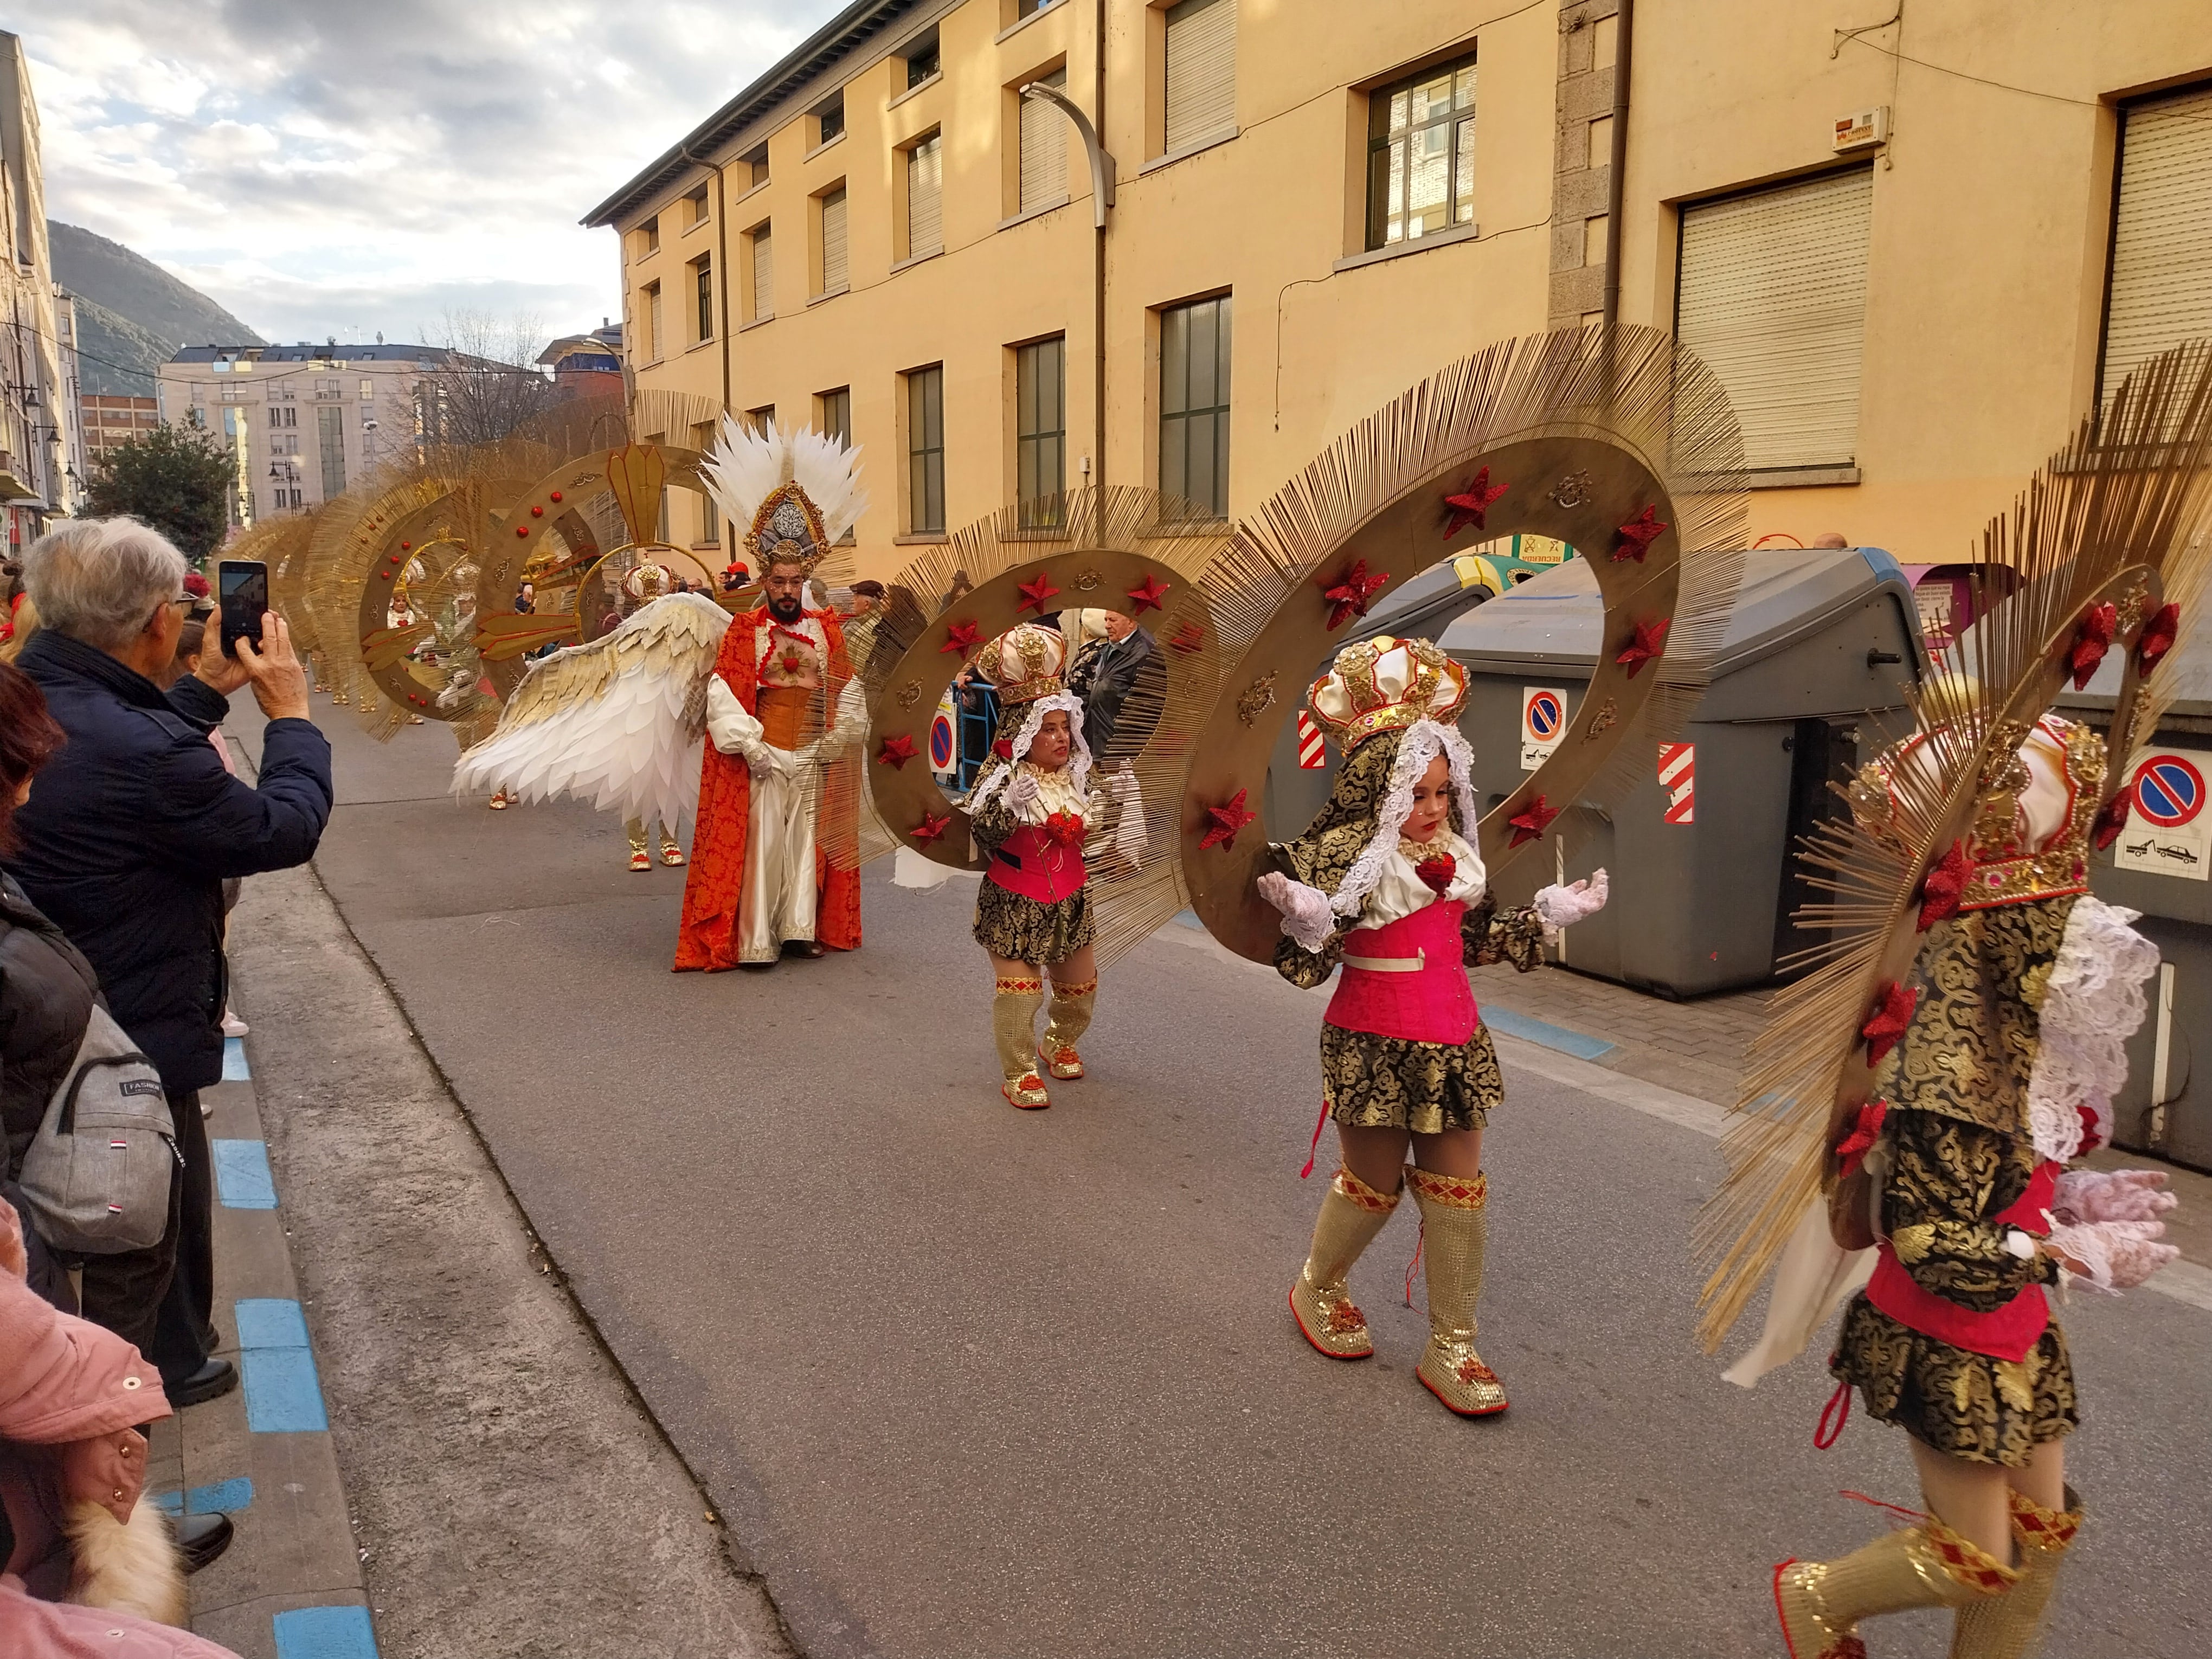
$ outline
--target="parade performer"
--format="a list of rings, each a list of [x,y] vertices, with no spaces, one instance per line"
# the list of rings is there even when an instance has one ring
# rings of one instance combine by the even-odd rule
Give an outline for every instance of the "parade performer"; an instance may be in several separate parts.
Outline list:
[[[1038,1064],[1056,1080],[1077,1080],[1085,1074],[1076,1043],[1091,1023],[1097,987],[1085,844],[1090,826],[1101,821],[1103,801],[1090,787],[1092,757],[1084,736],[1083,703],[1062,681],[1067,642],[1057,629],[1024,623],[988,647],[982,666],[997,685],[1000,710],[999,736],[967,802],[974,841],[991,860],[978,892],[973,936],[989,955],[995,976],[992,1024],[1004,1077],[1001,1092],[1017,1109],[1040,1109],[1051,1103]],[[1034,1027],[1049,975],[1051,1009],[1041,1044]]]
[[[625,818],[624,831],[629,848],[629,869],[634,872],[649,872],[653,866],[652,847],[656,830],[660,861],[668,867],[680,867],[686,863],[674,822],[655,817],[649,822],[645,816],[632,814]],[[643,559],[617,584],[622,614],[625,617],[668,593],[673,578],[665,566],[648,558]]]
[[[1471,837],[1476,823],[1468,744],[1454,723],[1467,695],[1466,672],[1429,641],[1382,636],[1345,647],[1308,696],[1313,717],[1345,750],[1330,800],[1301,837],[1276,849],[1281,868],[1259,877],[1260,891],[1283,915],[1274,964],[1290,982],[1310,989],[1342,970],[1320,1036],[1325,1117],[1336,1122],[1342,1164],[1323,1198],[1309,1256],[1290,1293],[1291,1309],[1308,1341],[1329,1358],[1356,1360],[1374,1352],[1366,1323],[1346,1289],[1346,1275],[1411,1187],[1422,1218],[1431,1334],[1415,1374],[1449,1410],[1467,1417],[1506,1410],[1504,1389],[1474,1347],[1486,1235],[1487,1180],[1481,1164],[1481,1132],[1504,1088],[1493,1044],[1474,1000],[1465,967],[1508,961],[1523,973],[1538,967],[1545,939],[1605,904],[1606,874],[1539,891],[1532,905],[1498,909]]]

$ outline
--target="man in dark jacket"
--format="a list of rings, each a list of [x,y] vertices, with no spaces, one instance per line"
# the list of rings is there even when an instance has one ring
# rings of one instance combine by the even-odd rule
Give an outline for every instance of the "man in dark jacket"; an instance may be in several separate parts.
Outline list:
[[[93,963],[114,1018],[160,1070],[175,1124],[182,1166],[172,1271],[151,1269],[133,1307],[85,1310],[131,1339],[159,1366],[172,1404],[187,1406],[234,1387],[235,1369],[212,1358],[211,1169],[198,1091],[221,1079],[225,975],[221,945],[223,879],[295,866],[312,856],[333,802],[329,744],[308,719],[307,683],[281,617],[264,617],[263,648],[242,639],[233,654],[204,652],[198,671],[165,695],[154,682],[171,661],[189,607],[184,558],[158,533],[126,519],[72,522],[43,538],[25,554],[25,583],[44,624],[17,662],[40,686],[69,742],[41,772],[14,823],[19,845],[5,861],[30,897]],[[235,690],[250,683],[268,720],[258,789],[231,776],[208,738]],[[159,1313],[149,1341],[143,1330],[148,1291]]]
[[[1068,676],[1069,688],[1085,700],[1085,739],[1094,757],[1103,758],[1118,735],[1123,739],[1115,757],[1133,757],[1153,733],[1164,705],[1164,671],[1152,636],[1125,614],[1109,611],[1103,613],[1103,637],[1084,644]]]

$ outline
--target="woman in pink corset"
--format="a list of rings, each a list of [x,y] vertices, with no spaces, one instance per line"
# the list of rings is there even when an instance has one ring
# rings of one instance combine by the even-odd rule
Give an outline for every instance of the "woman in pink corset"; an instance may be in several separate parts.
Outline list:
[[[1284,916],[1275,965],[1295,985],[1316,988],[1341,969],[1320,1037],[1325,1113],[1336,1122],[1342,1164],[1326,1191],[1309,1256],[1289,1298],[1306,1340],[1329,1358],[1357,1360],[1374,1352],[1366,1323],[1346,1290],[1346,1274],[1411,1186],[1424,1225],[1431,1334],[1416,1376],[1448,1408],[1465,1417],[1497,1414],[1509,1404],[1499,1380],[1474,1347],[1486,1241],[1487,1185],[1481,1162],[1482,1128],[1504,1091],[1498,1059],[1471,993],[1466,967],[1508,960],[1524,973],[1537,966],[1545,939],[1604,905],[1606,876],[1540,890],[1533,904],[1500,912],[1486,891],[1484,866],[1468,836],[1476,822],[1467,742],[1453,724],[1466,696],[1465,672],[1430,641],[1380,637],[1346,647],[1309,696],[1315,719],[1343,745],[1344,757],[1330,799],[1303,836],[1275,849],[1283,868],[1260,878],[1259,890]]]

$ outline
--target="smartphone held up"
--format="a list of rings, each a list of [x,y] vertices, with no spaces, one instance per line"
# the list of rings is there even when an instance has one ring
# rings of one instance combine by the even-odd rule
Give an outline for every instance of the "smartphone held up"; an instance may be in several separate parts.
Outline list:
[[[236,658],[235,641],[241,637],[252,640],[258,650],[263,648],[263,617],[269,607],[268,566],[263,562],[224,560],[218,562],[218,595],[222,653],[227,657]]]

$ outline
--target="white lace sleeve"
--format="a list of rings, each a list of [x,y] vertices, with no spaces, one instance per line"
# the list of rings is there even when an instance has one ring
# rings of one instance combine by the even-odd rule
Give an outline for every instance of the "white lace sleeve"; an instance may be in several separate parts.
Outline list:
[[[2033,1141],[2043,1158],[2063,1163],[2081,1152],[2082,1127],[2077,1108],[2086,1106],[2109,1126],[2112,1098],[2127,1078],[2124,1044],[2147,1015],[2144,983],[2160,964],[2157,947],[2127,925],[2140,915],[2083,894],[2072,908],[2039,1012],[2040,1036],[2028,1086],[2028,1109]]]

